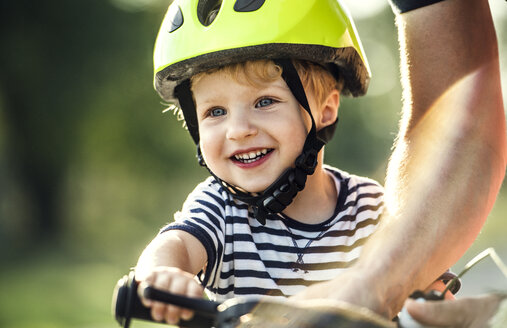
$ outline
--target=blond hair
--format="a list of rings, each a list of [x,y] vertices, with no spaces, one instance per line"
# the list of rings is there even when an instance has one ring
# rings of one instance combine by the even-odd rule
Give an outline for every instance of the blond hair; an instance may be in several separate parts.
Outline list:
[[[204,76],[217,72],[223,72],[239,82],[245,82],[253,86],[259,86],[266,82],[272,82],[281,77],[282,72],[282,68],[270,60],[256,60],[238,63],[216,68],[194,75],[191,79],[191,84],[194,85]],[[309,61],[293,60],[294,65],[299,75],[306,93],[311,93],[314,97],[318,105],[322,104],[333,89],[341,91],[344,83],[342,78],[335,78],[325,67]]]

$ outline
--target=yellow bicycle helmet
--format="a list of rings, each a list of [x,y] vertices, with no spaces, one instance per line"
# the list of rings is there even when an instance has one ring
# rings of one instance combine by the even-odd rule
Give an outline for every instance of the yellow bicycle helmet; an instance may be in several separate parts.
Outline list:
[[[243,61],[263,58],[267,59],[288,58],[312,61],[328,67],[333,72],[343,77],[345,82],[343,92],[357,96],[365,94],[370,77],[370,70],[354,25],[349,13],[339,0],[174,0],[166,14],[157,37],[154,52],[154,84],[161,97],[168,101],[175,101],[174,89],[177,84],[195,74],[215,67]]]

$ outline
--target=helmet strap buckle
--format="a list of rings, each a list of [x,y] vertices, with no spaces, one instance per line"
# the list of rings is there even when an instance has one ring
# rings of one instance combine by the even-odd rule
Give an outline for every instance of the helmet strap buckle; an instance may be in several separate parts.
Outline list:
[[[315,171],[318,162],[317,157],[318,159],[318,151],[314,149],[309,149],[298,156],[295,162],[296,167],[301,169],[302,170],[308,175],[312,175]]]

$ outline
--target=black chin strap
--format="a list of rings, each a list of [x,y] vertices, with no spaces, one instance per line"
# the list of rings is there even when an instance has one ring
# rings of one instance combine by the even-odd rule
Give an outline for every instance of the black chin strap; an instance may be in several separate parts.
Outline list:
[[[282,77],[295,97],[311,118],[311,128],[306,138],[302,152],[297,158],[293,167],[287,169],[266,189],[260,193],[251,193],[230,184],[217,177],[206,165],[201,153],[198,141],[198,136],[197,132],[190,132],[197,144],[197,155],[200,165],[205,166],[213,177],[235,198],[244,202],[252,206],[255,218],[264,226],[268,214],[280,213],[289,205],[291,204],[297,193],[303,189],[306,183],[307,176],[313,174],[317,165],[317,157],[325,142],[318,137],[315,123],[302,83],[295,67],[290,59],[281,59],[274,62],[282,68]],[[180,90],[176,93],[187,120],[187,113],[191,114],[196,112],[189,86],[187,90]],[[187,121],[187,124],[193,124]]]

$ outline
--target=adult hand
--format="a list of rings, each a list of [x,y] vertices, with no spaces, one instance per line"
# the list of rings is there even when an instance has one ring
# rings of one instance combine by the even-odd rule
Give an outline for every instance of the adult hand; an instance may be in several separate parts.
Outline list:
[[[385,291],[380,289],[381,284],[375,284],[373,279],[369,279],[366,272],[359,271],[353,267],[333,279],[329,281],[312,285],[296,295],[289,300],[302,301],[313,299],[332,299],[367,308],[376,312],[387,318],[392,318],[395,314],[390,312],[388,307],[384,306],[389,303],[385,296],[390,294]],[[357,289],[359,285],[361,290]]]
[[[500,304],[507,295],[493,294],[488,294],[481,296],[445,301],[434,301],[418,302],[409,298],[405,303],[405,308],[413,319],[426,326],[437,327],[483,328],[484,327],[490,327],[489,323],[492,317],[495,316]]]
[[[345,302],[354,305],[367,308],[387,318],[391,319],[397,315],[387,305],[395,301],[388,296],[393,295],[397,295],[399,287],[395,284],[391,283],[380,283],[381,278],[371,277],[363,270],[353,267],[341,275],[329,281],[312,285],[291,298],[291,300],[301,301],[313,299],[332,299]],[[445,284],[440,280],[436,280],[424,290],[425,293],[432,290],[441,292],[445,290]],[[454,295],[448,290],[444,298],[450,300],[454,299]],[[357,286],[361,286],[359,290]]]

